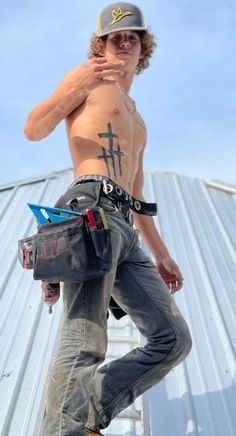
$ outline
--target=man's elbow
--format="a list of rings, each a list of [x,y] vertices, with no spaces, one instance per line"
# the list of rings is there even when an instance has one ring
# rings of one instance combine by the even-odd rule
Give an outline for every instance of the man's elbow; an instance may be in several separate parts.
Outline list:
[[[31,126],[30,126],[28,122],[26,122],[26,123],[23,130],[26,137],[29,141],[39,141],[44,138],[44,137],[48,135],[38,129],[36,129]]]

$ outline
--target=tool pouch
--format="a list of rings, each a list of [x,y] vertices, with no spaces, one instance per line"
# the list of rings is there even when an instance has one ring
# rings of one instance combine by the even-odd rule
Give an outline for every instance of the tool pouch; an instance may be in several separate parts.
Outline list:
[[[85,218],[74,218],[59,222],[43,225],[38,227],[38,233],[30,238],[23,239],[18,242],[19,250],[19,257],[24,268],[26,264],[25,256],[26,252],[25,247],[25,243],[32,247],[30,266],[34,269],[33,275],[35,280],[42,280],[51,283],[56,283],[60,281],[77,283],[87,281],[101,276],[110,270],[112,262],[111,241],[110,229],[96,229],[89,226]]]

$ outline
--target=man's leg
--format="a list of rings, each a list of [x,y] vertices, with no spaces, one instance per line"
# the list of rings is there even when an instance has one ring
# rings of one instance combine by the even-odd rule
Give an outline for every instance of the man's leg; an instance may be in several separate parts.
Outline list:
[[[99,279],[92,280],[82,284],[75,284],[65,285],[63,293],[64,305],[64,322],[62,330],[60,343],[48,379],[47,401],[46,412],[41,436],[86,436],[84,427],[87,420],[90,392],[90,381],[97,367],[104,359],[107,346],[107,309],[109,304],[110,294],[114,280],[113,273],[109,273]]]
[[[121,358],[99,368],[94,378],[94,395],[91,402],[88,423],[89,428],[96,430],[106,428],[114,417],[121,411],[130,405],[138,396],[157,383],[175,366],[187,356],[191,348],[191,337],[186,323],[155,266],[137,245],[130,253],[130,257],[118,267],[115,285],[112,294],[116,301],[130,316],[143,336],[147,338],[147,344],[143,347],[138,347]],[[99,385],[99,391],[95,388]],[[102,385],[102,393],[100,391]]]
[[[64,304],[64,323],[60,343],[48,381],[48,390],[46,411],[41,436],[85,436],[84,424],[86,424],[92,387],[93,376],[98,365],[103,362],[107,346],[107,311],[115,279],[117,265],[127,254],[135,239],[135,230],[127,225],[121,214],[111,201],[100,197],[101,183],[92,182],[70,188],[57,202],[57,207],[65,208],[74,199],[80,202],[79,210],[85,212],[87,207],[93,207],[99,204],[104,209],[111,232],[112,256],[112,270],[101,278],[78,284],[66,285],[63,292]],[[95,388],[101,397],[101,388],[98,381]]]

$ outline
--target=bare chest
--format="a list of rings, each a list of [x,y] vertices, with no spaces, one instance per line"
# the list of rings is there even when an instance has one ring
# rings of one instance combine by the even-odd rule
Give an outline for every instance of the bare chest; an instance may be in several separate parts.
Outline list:
[[[132,99],[125,95],[116,87],[107,86],[94,90],[90,95],[86,104],[88,111],[96,113],[96,120],[102,118],[102,121],[109,122],[118,130],[119,134],[122,138],[127,138],[130,144],[140,144],[142,147],[146,140],[146,130],[144,122],[139,113],[137,112],[135,103]]]

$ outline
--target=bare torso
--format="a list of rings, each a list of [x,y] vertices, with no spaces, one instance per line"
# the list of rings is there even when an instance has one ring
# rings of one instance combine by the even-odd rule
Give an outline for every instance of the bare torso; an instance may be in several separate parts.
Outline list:
[[[70,149],[74,167],[74,174],[75,178],[83,175],[92,174],[108,176],[132,195],[135,177],[138,170],[140,153],[142,152],[146,142],[146,131],[144,123],[138,112],[132,113],[126,108],[128,103],[131,112],[133,112],[132,102],[126,96],[123,96],[117,84],[112,85],[102,85],[91,91],[86,101],[67,118],[66,122]],[[124,100],[126,98],[126,105]]]

